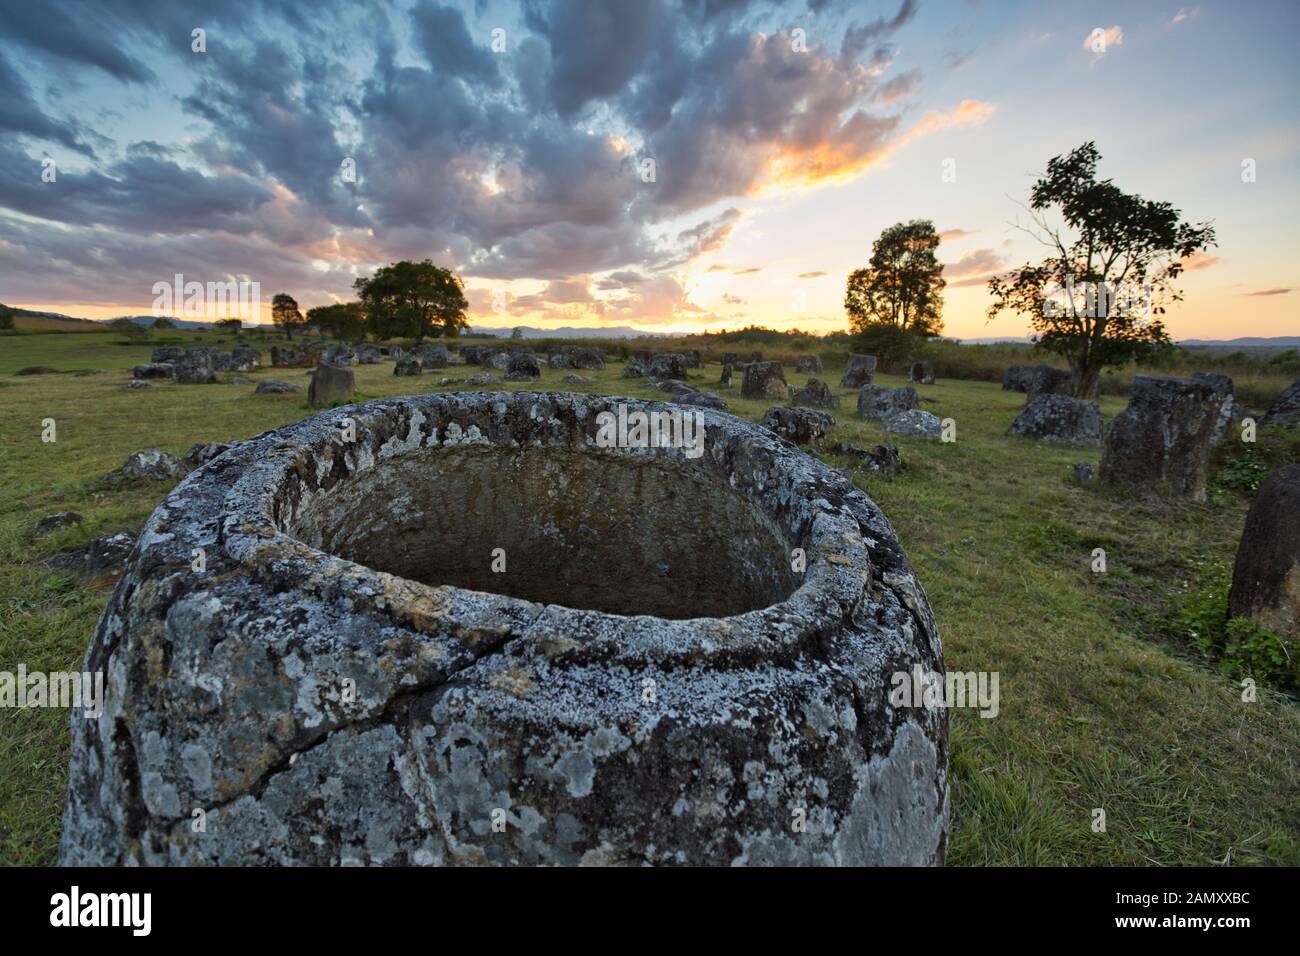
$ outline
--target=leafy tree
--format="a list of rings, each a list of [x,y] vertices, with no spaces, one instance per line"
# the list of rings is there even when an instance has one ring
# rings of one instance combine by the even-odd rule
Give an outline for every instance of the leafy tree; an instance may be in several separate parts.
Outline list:
[[[242,331],[242,321],[238,318],[226,318],[215,322],[216,328],[227,331],[236,332]]]
[[[943,290],[947,283],[942,276],[943,265],[934,254],[940,241],[932,222],[923,219],[889,226],[873,244],[871,257],[866,268],[854,270],[849,276],[844,305],[854,331],[859,334],[872,325],[889,325],[917,335],[936,336],[942,328]]]
[[[307,312],[307,322],[316,327],[322,334],[347,342],[360,342],[366,337],[367,331],[366,316],[359,302],[349,302],[316,307]]]
[[[358,278],[354,284],[372,332],[379,338],[412,337],[418,342],[427,336],[455,336],[469,324],[465,314],[468,304],[460,276],[427,260],[420,262],[402,261],[381,268],[369,279]]]
[[[988,283],[994,301],[987,311],[990,320],[1004,309],[1030,317],[1039,346],[1065,356],[1074,375],[1073,392],[1076,397],[1093,398],[1098,394],[1102,370],[1148,356],[1171,345],[1160,317],[1169,303],[1183,299],[1174,282],[1184,268],[1182,260],[1215,244],[1212,225],[1185,223],[1171,203],[1150,201],[1122,191],[1109,180],[1097,180],[1096,169],[1100,154],[1094,142],[1087,142],[1068,154],[1050,159],[1046,174],[1032,186],[1028,209],[1036,228],[1025,230],[1049,247],[1051,255],[1038,264],[1029,263]],[[1048,209],[1056,209],[1062,224],[1048,223]]]
[[[0,329],[14,329],[14,314],[13,310],[6,306],[0,304]]]
[[[159,317],[154,319],[151,328],[157,330],[176,329],[175,323],[171,319],[164,317]]]
[[[524,339],[524,328],[522,327],[516,327],[512,330],[511,339],[514,340],[520,340]]]
[[[305,319],[296,301],[288,293],[277,293],[272,299],[272,317],[274,324],[284,332],[287,338],[291,340],[294,328],[303,326]]]

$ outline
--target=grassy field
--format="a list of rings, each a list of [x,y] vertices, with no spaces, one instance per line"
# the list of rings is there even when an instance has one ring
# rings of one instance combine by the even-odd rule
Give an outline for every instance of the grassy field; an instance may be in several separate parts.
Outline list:
[[[1203,504],[1153,500],[1068,482],[1069,466],[1100,454],[1027,442],[1004,434],[1025,398],[987,382],[943,380],[920,389],[923,408],[958,422],[955,444],[897,438],[907,469],[895,479],[861,474],[857,481],[887,512],[934,605],[949,669],[1000,672],[1001,710],[992,720],[965,709],[952,712],[953,827],[950,864],[1300,864],[1300,705],[1262,686],[1257,702],[1243,703],[1238,683],[1192,650],[1177,614],[1183,598],[1231,561],[1249,502],[1219,489]],[[95,482],[135,450],[156,446],[180,455],[193,443],[247,437],[308,415],[303,370],[264,370],[247,376],[299,382],[305,391],[294,395],[253,395],[254,385],[180,386],[161,382],[142,392],[124,389],[130,365],[147,360],[150,344],[123,345],[108,335],[6,335],[0,345],[0,670],[76,670],[107,593],[86,590],[43,565],[49,555],[118,529],[137,530],[168,489],[167,484],[104,491]],[[0,709],[0,864],[42,864],[55,859],[68,753],[67,712]],[[359,399],[460,388],[436,385],[442,372],[397,379],[390,364],[357,368]],[[838,390],[843,402],[832,439],[868,446],[887,439],[880,425],[855,418],[850,390]],[[659,395],[611,363],[586,390],[646,397]],[[65,509],[81,512],[86,522],[40,540],[30,535],[38,517]],[[766,406],[723,389],[734,413],[758,421]],[[530,389],[560,389],[563,372],[548,370]],[[715,364],[695,373],[696,383],[711,390],[719,372]],[[827,355],[826,382],[838,383],[842,356]],[[1108,420],[1123,408],[1125,399],[1106,395],[1101,406]],[[1107,573],[1089,569],[1095,547],[1108,551]],[[47,365],[65,374],[13,376],[20,368]],[[57,442],[41,442],[42,419],[57,421]],[[1106,832],[1092,832],[1093,808],[1106,810]],[[171,333],[169,339],[213,343],[216,337]],[[482,369],[450,368],[444,374],[458,379]],[[86,367],[106,370],[83,378],[69,373]],[[786,371],[794,385],[807,377]]]

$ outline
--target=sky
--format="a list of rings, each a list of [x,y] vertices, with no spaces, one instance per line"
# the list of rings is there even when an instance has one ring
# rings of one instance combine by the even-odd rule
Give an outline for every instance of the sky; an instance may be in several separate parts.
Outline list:
[[[823,332],[845,329],[844,284],[884,227],[914,218],[932,219],[943,240],[946,335],[971,338],[1027,335],[1027,317],[986,318],[988,277],[1042,256],[1021,205],[1050,158],[1094,140],[1102,155],[1098,174],[1148,198],[1172,202],[1190,222],[1213,222],[1219,245],[1189,263],[1166,325],[1175,338],[1300,335],[1300,272],[1292,249],[1300,238],[1300,74],[1294,55],[1300,8],[1295,0],[1210,3],[887,0],[880,2],[695,0],[351,3],[326,0],[0,1],[0,303],[91,318],[150,313],[161,282],[258,282],[266,321],[272,294],[289,291],[303,308],[351,299],[353,281],[396,259],[429,259],[463,276],[475,326],[619,325],[664,332],[718,331],[752,325]]]

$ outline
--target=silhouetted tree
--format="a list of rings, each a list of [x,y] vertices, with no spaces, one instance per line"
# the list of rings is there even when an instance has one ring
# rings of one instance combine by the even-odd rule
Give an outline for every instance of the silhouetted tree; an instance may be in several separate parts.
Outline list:
[[[349,302],[316,307],[307,311],[307,322],[318,329],[321,333],[350,343],[360,342],[366,337],[367,327],[365,314],[359,302]]]
[[[1065,356],[1074,375],[1073,390],[1075,397],[1094,398],[1098,393],[1102,369],[1145,356],[1171,344],[1160,318],[1169,303],[1183,298],[1173,282],[1183,270],[1183,259],[1214,244],[1215,236],[1212,225],[1184,223],[1174,206],[1123,192],[1109,180],[1097,181],[1096,168],[1100,155],[1095,143],[1089,141],[1068,154],[1050,159],[1046,174],[1032,186],[1028,209],[1036,228],[1026,230],[1053,251],[1042,263],[1028,264],[988,282],[995,300],[988,310],[989,320],[1005,309],[1030,317],[1039,346]],[[1045,211],[1055,208],[1063,224],[1050,224]]]
[[[291,340],[294,328],[303,326],[305,319],[295,299],[287,293],[277,293],[272,299],[272,317],[274,324],[284,332],[287,338]]]
[[[437,266],[427,259],[420,262],[402,261],[381,268],[369,279],[358,278],[354,284],[371,330],[378,338],[412,337],[418,342],[427,336],[455,336],[469,324],[465,314],[468,304],[461,279],[451,271]]]
[[[943,264],[939,262],[935,253],[939,242],[933,223],[927,220],[916,220],[887,227],[873,244],[871,257],[866,268],[854,270],[849,276],[844,305],[854,332],[860,334],[873,325],[892,326],[913,334],[927,336],[936,335],[942,328],[943,290],[947,283],[942,277]]]

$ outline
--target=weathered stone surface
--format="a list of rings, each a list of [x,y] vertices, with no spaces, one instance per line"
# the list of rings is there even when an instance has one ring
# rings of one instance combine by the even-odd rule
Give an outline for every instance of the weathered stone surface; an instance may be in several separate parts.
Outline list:
[[[909,368],[908,377],[908,381],[917,384],[934,384],[935,379],[935,375],[933,367],[931,363],[927,361],[918,361],[911,364]]]
[[[561,350],[550,354],[547,359],[547,363],[550,368],[559,369],[567,369],[571,367],[569,355]]]
[[[877,366],[876,356],[851,353],[849,357],[849,361],[840,383],[841,388],[854,388],[863,386],[871,383]]]
[[[419,358],[413,354],[408,354],[397,360],[394,366],[394,376],[414,376],[422,374],[423,367]]]
[[[1274,470],[1262,483],[1247,516],[1237,554],[1228,602],[1228,615],[1247,617],[1289,639],[1300,638],[1300,463]]]
[[[836,421],[830,414],[803,408],[773,406],[767,410],[760,424],[794,444],[820,446],[830,430],[835,427]]]
[[[484,345],[463,345],[459,351],[467,364],[478,365],[484,365],[492,355],[499,351],[499,347]]]
[[[126,388],[134,390],[143,389],[147,389],[152,387],[150,382],[138,379],[134,379],[126,383]]]
[[[570,367],[584,370],[603,369],[606,365],[604,354],[600,349],[593,347],[575,347],[568,353],[569,357]]]
[[[626,378],[641,378],[646,376],[646,369],[640,362],[635,359],[629,359],[625,365],[621,373],[621,377]]]
[[[174,382],[181,384],[209,384],[216,381],[215,370],[212,363],[213,350],[201,348],[188,349],[180,360],[172,366],[172,377]]]
[[[82,515],[76,512],[67,512],[47,515],[38,520],[35,529],[35,535],[47,535],[64,528],[79,524],[83,521]]]
[[[231,443],[216,442],[193,444],[185,456],[185,461],[191,465],[197,467],[207,463],[231,448]]]
[[[355,374],[351,368],[344,368],[322,363],[313,371],[308,389],[308,403],[317,407],[325,407],[350,401],[355,393]]]
[[[271,363],[273,367],[292,367],[309,368],[315,366],[321,350],[309,349],[305,346],[293,345],[271,346]]]
[[[1169,493],[1198,500],[1204,499],[1206,474],[1212,439],[1220,416],[1221,402],[1213,387],[1195,380],[1138,375],[1134,379],[1127,408],[1114,419],[1106,433],[1100,468],[1102,482],[1131,485],[1148,491]]]
[[[54,555],[48,560],[51,566],[68,573],[85,583],[104,587],[120,576],[124,565],[138,542],[135,534],[123,531],[94,539],[82,548]],[[91,722],[81,718],[83,723]]]
[[[1300,378],[1284,391],[1268,410],[1262,420],[1262,424],[1279,425],[1289,428],[1300,423]]]
[[[688,376],[688,357],[678,353],[663,352],[655,354],[646,367],[648,375],[655,378],[684,379]]]
[[[140,379],[170,379],[174,377],[175,367],[172,363],[148,363],[134,366],[132,372],[133,378]]]
[[[480,373],[466,378],[465,384],[469,386],[479,386],[497,383],[501,381],[500,377],[491,373]]]
[[[449,354],[445,345],[438,343],[425,343],[412,350],[411,354],[419,359],[422,369],[436,369],[448,367],[449,362]]]
[[[857,413],[861,417],[884,421],[902,412],[918,409],[918,396],[912,387],[892,387],[876,385],[863,385],[860,390],[857,405]]]
[[[797,358],[795,367],[798,372],[807,374],[812,373],[821,373],[824,369],[822,361],[818,355],[804,355]]]
[[[509,381],[532,380],[540,378],[541,372],[541,363],[537,355],[525,352],[516,352],[510,354],[505,373],[505,379]]]
[[[1010,426],[1007,433],[1039,441],[1083,445],[1099,445],[1102,437],[1102,420],[1098,403],[1062,395],[1042,393],[1032,397]]]
[[[879,444],[868,450],[863,449],[846,442],[841,442],[829,449],[830,452],[847,456],[856,459],[865,471],[893,475],[898,474],[903,468],[898,446],[891,444]]]
[[[185,349],[178,346],[160,346],[153,349],[151,355],[151,362],[155,364],[173,364],[182,360],[185,354]]]
[[[732,364],[728,363],[723,365],[718,385],[724,387],[732,387],[733,369]]]
[[[244,346],[238,346],[231,351],[231,371],[251,371],[261,366],[261,352],[257,349]]]
[[[590,384],[593,380],[589,378],[572,373],[564,375],[561,381],[565,384],[576,385],[585,385]]]
[[[1072,390],[1072,375],[1068,369],[1060,369],[1044,364],[1033,366],[1012,366],[1004,373],[1002,389],[1026,393],[1032,397],[1039,394],[1054,394],[1069,395]]]
[[[181,461],[169,453],[155,448],[137,451],[129,456],[120,467],[104,476],[103,481],[112,484],[126,483],[143,480],[166,480],[182,477],[188,470]]]
[[[1095,473],[1093,465],[1089,462],[1079,462],[1072,466],[1072,476],[1075,481],[1081,484],[1087,484],[1095,481]]]
[[[781,364],[775,361],[750,363],[745,368],[741,391],[745,398],[785,401],[789,394]]]
[[[934,439],[940,438],[942,433],[942,423],[938,417],[929,412],[917,409],[912,409],[898,412],[884,420],[885,430],[890,433],[916,436]]]
[[[503,372],[507,370],[513,353],[508,350],[499,350],[487,357],[484,364],[497,370]]]
[[[295,384],[274,380],[267,379],[260,382],[255,389],[255,394],[276,394],[296,392],[300,391],[300,386]]]
[[[599,413],[670,411],[674,406],[631,399],[517,392],[424,395],[349,406],[243,442],[192,474],[152,515],[94,634],[85,669],[105,675],[104,714],[94,721],[74,711],[72,757],[60,855],[63,864],[930,864],[942,861],[948,831],[947,718],[943,708],[889,704],[895,674],[943,674],[939,636],[925,597],[885,516],[854,484],[759,427],[704,409],[704,455],[688,459],[681,448],[598,448]],[[803,807],[815,825],[794,833],[790,808]],[[356,441],[340,442],[337,419],[355,422]],[[492,573],[490,547],[508,554],[507,571]],[[804,574],[790,570],[794,547],[808,555]],[[205,574],[190,570],[194,548],[207,553]],[[194,807],[206,808],[205,833],[191,827]]]
[[[1232,424],[1237,407],[1235,400],[1233,380],[1225,374],[1197,372],[1192,375],[1193,379],[1209,386],[1219,398],[1219,412],[1212,437],[1212,444],[1218,444],[1223,438]]]
[[[356,364],[360,365],[381,364],[385,358],[384,352],[376,345],[367,343],[363,343],[358,346],[356,350]]]
[[[840,402],[839,397],[833,394],[825,383],[814,378],[809,380],[803,388],[797,389],[791,394],[791,404],[797,406],[828,408],[838,407]]]
[[[333,366],[337,368],[351,367],[355,362],[356,355],[353,349],[345,344],[338,344],[325,347],[319,358],[319,363]]]

